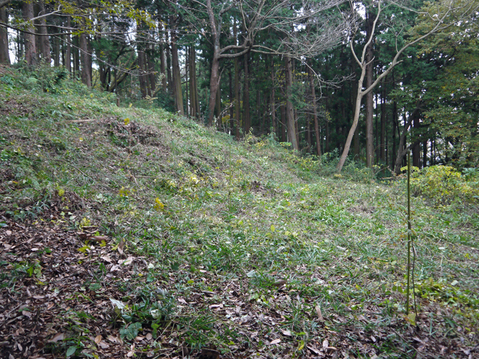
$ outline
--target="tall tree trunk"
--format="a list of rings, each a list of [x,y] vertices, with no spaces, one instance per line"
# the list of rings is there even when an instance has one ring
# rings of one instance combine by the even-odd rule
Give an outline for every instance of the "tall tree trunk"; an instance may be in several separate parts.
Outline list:
[[[373,124],[373,114],[374,110],[373,105],[373,92],[369,91],[366,95],[365,101],[366,117],[366,164],[370,169],[374,163],[374,147]],[[366,84],[366,88],[370,88],[373,82],[373,44],[374,40],[368,44],[366,51],[366,76],[365,80]],[[367,16],[366,23],[366,38],[369,39],[374,35],[372,33],[373,29],[373,23],[374,19],[369,9],[366,15]]]
[[[90,87],[91,87],[92,83],[91,72],[91,57],[89,52],[88,39],[87,34],[83,31],[80,35],[80,40],[81,62],[81,78],[83,83]]]
[[[142,98],[144,98],[148,95],[149,97],[147,82],[147,77],[145,69],[146,65],[145,62],[145,53],[142,49],[138,49],[138,59],[139,75],[140,91],[142,95]],[[139,43],[139,47],[141,46]]]
[[[249,89],[249,55],[247,52],[244,56],[244,81],[243,104],[243,111],[244,109],[243,117],[244,133],[247,134],[251,127],[250,107],[249,94],[250,96]]]
[[[233,134],[234,126],[234,103],[233,84],[233,70],[234,69],[230,68],[229,75],[229,98],[230,106],[229,110],[230,122],[230,132],[231,136]]]
[[[52,39],[53,43],[53,49],[52,51],[53,55],[53,59],[54,67],[60,67],[61,63],[60,64],[61,50],[60,41],[60,37],[57,35]],[[62,30],[58,31],[61,32],[61,31]]]
[[[383,87],[381,93],[381,123],[380,144],[379,149],[380,147],[380,159],[383,164],[386,164],[386,120],[387,116],[386,109],[386,82],[384,79],[383,83]]]
[[[145,53],[146,57],[146,61],[148,73],[148,81],[150,97],[155,95],[156,86],[156,82],[155,59],[154,50],[153,45],[149,45],[148,48],[147,52]],[[153,41],[153,39],[150,40]]]
[[[71,73],[72,72],[71,65],[71,37],[69,27],[70,29],[71,23],[71,18],[69,15],[67,18],[66,27],[67,25],[66,34],[64,35],[64,39],[66,44],[65,55],[64,60],[63,62],[66,70]]]
[[[171,46],[167,45],[165,50],[166,58],[166,62],[167,82],[168,92],[174,96],[175,89],[172,77],[172,73],[171,69],[172,67],[171,62],[172,64],[171,57]]]
[[[234,105],[235,111],[235,137],[238,141],[240,137],[240,128],[241,124],[240,113],[240,93],[239,61],[238,57],[234,57],[234,85],[235,107]],[[233,25],[233,35],[235,40],[235,44],[239,43],[238,42],[238,33],[237,28],[236,17]]]
[[[8,43],[8,32],[6,27],[0,27],[0,63],[3,64],[10,64],[9,50]],[[8,22],[8,16],[7,12],[6,7],[2,7],[1,9],[0,7],[0,21],[3,23],[7,24]]]
[[[35,38],[35,30],[34,25],[30,23],[26,28],[26,32],[24,33],[25,47],[25,58],[27,65],[32,66],[36,66],[37,62],[37,52]],[[23,20],[30,22],[34,15],[34,11],[33,2],[27,1],[23,1],[22,6]]]
[[[281,114],[281,118],[282,124],[281,122],[281,127],[280,132],[281,130],[281,137],[280,135],[281,141],[282,142],[287,142],[287,118],[286,111],[287,113],[286,107],[285,105],[281,105],[280,110]]]
[[[197,118],[200,111],[199,106],[198,89],[197,85],[196,62],[196,52],[193,46],[191,46],[190,49],[189,63],[190,69],[190,98],[191,96],[190,103],[191,110],[190,112],[192,117]]]
[[[39,28],[38,32],[40,36],[39,35],[39,40],[41,52],[41,57],[44,63],[51,65],[51,54],[50,43],[48,34],[48,30],[46,21],[46,17],[42,17],[38,20],[39,22]],[[46,14],[44,0],[40,0],[38,3],[39,12],[38,15],[40,16]]]
[[[220,118],[221,114],[221,81],[218,87],[216,98],[215,110],[215,114],[219,122],[218,125],[222,125],[221,124],[222,119]]]
[[[273,133],[276,139],[277,134],[278,136],[277,129],[276,113],[275,96],[275,78],[274,59],[272,55],[271,57],[271,101],[270,99],[271,107],[270,105],[271,111]]]
[[[241,118],[240,120],[240,103],[241,105],[240,97],[240,93],[239,72],[239,59],[236,57],[234,60],[234,69],[235,73],[234,78],[235,103],[235,120],[236,124],[235,129],[235,136],[238,141],[240,137]]]
[[[312,103],[313,107],[313,114],[314,128],[316,139],[316,145],[317,149],[316,153],[319,158],[321,155],[321,147],[320,136],[318,119],[317,114],[316,99],[314,81],[310,67],[308,67],[308,72],[311,90]]]
[[[180,115],[184,115],[183,100],[181,84],[181,76],[179,62],[177,43],[177,38],[175,20],[173,17],[170,17],[170,24],[172,25],[172,29],[170,34],[171,36],[171,50],[172,56],[173,78],[173,82],[175,98],[176,110]]]
[[[294,150],[299,150],[299,146],[297,140],[296,128],[294,115],[294,111],[293,106],[291,101],[292,83],[292,61],[289,56],[285,56],[285,63],[286,91],[287,96],[286,103],[286,124],[287,128],[288,140],[291,143]]]
[[[161,43],[159,52],[160,51],[159,55],[160,61],[160,72],[162,75],[161,79],[162,87],[165,92],[167,91],[167,83],[166,64],[165,49],[165,45],[162,44]]]
[[[73,72],[75,77],[79,77],[81,76],[80,67],[80,40],[79,36],[75,36],[73,40],[73,43],[74,47],[72,48],[73,54]]]

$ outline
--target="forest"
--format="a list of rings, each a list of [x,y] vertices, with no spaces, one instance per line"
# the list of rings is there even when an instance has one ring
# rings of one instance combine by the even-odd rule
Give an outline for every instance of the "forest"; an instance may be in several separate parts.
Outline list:
[[[327,0],[323,1],[218,1],[141,1],[1,1],[0,63],[25,61],[29,66],[54,66],[79,79],[88,86],[116,94],[119,101],[146,99],[171,112],[176,112],[218,129],[238,139],[249,133],[257,137],[271,135],[305,155],[321,156],[326,153],[341,158],[338,168],[339,173],[348,155],[387,176],[400,173],[408,150],[412,151],[413,166],[420,168],[436,164],[451,165],[459,169],[476,167],[478,163],[477,73],[479,69],[477,12],[478,2],[472,0],[427,2],[417,1],[392,2]]]
[[[478,107],[479,43],[479,0],[380,0],[354,1],[332,0],[175,0],[0,0],[0,358],[169,358],[173,359],[294,358],[474,358],[479,356],[479,114]]]

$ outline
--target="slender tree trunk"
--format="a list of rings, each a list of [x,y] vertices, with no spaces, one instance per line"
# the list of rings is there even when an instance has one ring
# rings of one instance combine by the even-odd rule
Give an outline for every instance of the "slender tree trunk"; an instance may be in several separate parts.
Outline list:
[[[61,48],[60,44],[60,40],[59,36],[54,36],[56,37],[52,38],[53,46],[53,52],[52,50],[53,55],[53,59],[54,67],[60,67]],[[60,31],[57,32],[61,32],[61,29]]]
[[[240,111],[240,92],[239,61],[238,57],[234,57],[234,81],[235,111],[235,136],[236,140],[240,140],[240,130],[241,126]],[[238,42],[238,34],[236,20],[235,18],[233,26],[233,33],[235,44],[239,43]]]
[[[216,98],[216,102],[215,107],[216,116],[219,122],[218,124],[220,125],[222,120],[220,117],[221,115],[221,81],[218,87]]]
[[[386,82],[384,79],[383,83],[383,87],[381,93],[381,122],[380,145],[380,159],[383,164],[386,164],[386,120],[387,116],[386,109]]]
[[[294,112],[293,106],[291,101],[292,81],[292,61],[289,56],[285,56],[285,64],[286,92],[287,96],[286,103],[286,124],[287,128],[288,140],[292,145],[293,150],[299,150],[299,146],[297,140]]]
[[[142,49],[138,49],[138,59],[139,75],[140,91],[142,95],[142,98],[144,98],[148,95],[151,95],[148,93],[147,78],[145,68],[145,53]]]
[[[270,100],[271,106],[271,112],[272,122],[273,132],[276,138],[277,134],[278,136],[277,129],[276,113],[275,94],[275,78],[274,59],[272,55],[271,57],[271,102]]]
[[[220,77],[219,70],[219,59],[217,56],[216,51],[213,56],[211,69],[210,80],[210,92],[209,107],[208,126],[213,126],[214,112],[217,98],[216,98],[219,86]]]
[[[46,17],[39,18],[39,32],[38,30],[39,36],[39,40],[41,52],[41,56],[44,63],[50,65],[51,63],[51,51],[47,25],[46,21]],[[38,3],[39,11],[38,15],[40,16],[45,14],[45,5],[44,0],[40,0]]]
[[[165,46],[162,44],[161,43],[159,52],[160,51],[159,55],[160,61],[160,72],[162,75],[161,79],[162,87],[165,92],[167,91],[167,82],[166,65],[165,50]]]
[[[189,63],[190,67],[190,94],[191,100],[190,98],[191,116],[197,118],[200,111],[199,107],[198,90],[197,86],[196,63],[196,54],[195,50],[193,46],[191,46],[190,49]]]
[[[171,35],[171,48],[172,56],[173,78],[173,82],[174,88],[176,109],[179,114],[184,116],[183,98],[182,94],[181,81],[181,76],[179,62],[177,43],[176,26],[175,24],[172,28],[170,35]],[[175,20],[171,17],[170,16],[170,20],[171,24],[174,24]]]
[[[167,45],[165,50],[166,58],[166,64],[167,80],[167,84],[168,90],[174,97],[175,89],[172,77],[172,73],[171,68],[172,68],[171,63],[172,63],[171,58],[171,46]]]
[[[230,68],[229,75],[229,97],[230,107],[229,111],[230,121],[230,134],[233,134],[234,126],[234,108],[233,103],[234,105],[233,85],[233,70],[234,69]]]
[[[32,66],[36,66],[37,62],[37,52],[35,38],[35,29],[33,24],[29,24],[26,28],[27,32],[23,34],[25,42],[25,58],[27,65]],[[22,2],[22,8],[23,18],[25,21],[29,21],[33,18],[34,14],[33,2],[27,1]]]
[[[287,142],[287,127],[286,110],[286,106],[282,104],[281,103],[280,110],[281,117],[280,136],[280,141],[283,142]]]
[[[314,128],[316,139],[316,145],[317,149],[316,153],[319,158],[321,155],[321,147],[320,136],[318,118],[317,114],[316,99],[315,89],[313,75],[312,77],[311,69],[312,68],[308,67],[308,71],[311,90],[313,113]]]
[[[373,92],[369,91],[366,95],[365,101],[366,117],[366,164],[370,169],[374,163],[374,146],[373,123],[373,114],[374,110],[373,105]],[[374,40],[368,44],[366,51],[366,84],[365,88],[370,88],[373,82],[373,42]],[[373,37],[373,23],[374,19],[370,11],[368,9],[366,16],[366,38],[369,39]]]
[[[344,149],[337,167],[338,172],[340,172],[346,160],[354,134],[356,131],[359,119],[361,104],[362,97],[364,96],[362,90],[362,86],[365,75],[365,69],[362,69],[360,78],[358,82],[358,86],[355,107],[354,105],[355,111],[351,128],[348,134]]]
[[[90,88],[92,84],[91,71],[91,63],[90,65],[91,57],[89,51],[89,43],[87,35],[85,32],[81,32],[80,37],[80,41],[81,63],[81,74],[82,82]],[[82,27],[85,28],[85,20],[82,21]]]
[[[66,27],[67,25],[66,34],[64,35],[64,39],[66,44],[63,46],[66,46],[65,51],[65,55],[64,60],[63,62],[66,70],[70,73],[72,72],[71,63],[71,37],[69,28],[71,27],[71,18],[69,15],[67,18]]]
[[[0,63],[3,64],[10,64],[9,50],[8,43],[8,32],[6,27],[0,27]],[[7,24],[8,22],[8,16],[7,12],[6,7],[2,7],[1,9],[0,7],[0,21]]]
[[[240,120],[240,103],[241,105],[240,96],[239,71],[239,59],[236,57],[234,60],[234,67],[235,75],[234,80],[235,102],[235,120],[236,124],[235,129],[235,136],[238,141],[240,137],[241,118]]]
[[[156,85],[157,77],[156,79],[155,62],[155,57],[153,45],[148,45],[148,49],[146,53],[145,52],[146,57],[146,61],[148,73],[148,81],[150,97],[155,95]],[[153,41],[153,39],[150,40]]]
[[[244,56],[244,82],[243,103],[243,107],[244,111],[243,118],[244,131],[246,135],[251,127],[250,107],[249,94],[250,96],[249,89],[249,55],[247,52]]]

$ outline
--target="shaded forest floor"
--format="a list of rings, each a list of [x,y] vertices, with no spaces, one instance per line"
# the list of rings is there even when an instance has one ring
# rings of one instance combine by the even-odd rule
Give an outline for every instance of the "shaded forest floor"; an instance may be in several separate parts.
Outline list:
[[[275,140],[249,137],[238,144],[228,136],[163,111],[136,107],[117,108],[109,94],[91,92],[73,82],[51,94],[42,92],[37,81],[3,68],[0,74],[0,351],[1,358],[120,357],[168,358],[468,358],[479,356],[479,242],[479,215],[476,203],[434,206],[424,198],[414,198],[415,282],[417,314],[406,316],[405,280],[406,232],[404,180],[381,184],[375,181],[368,170],[351,163],[340,176],[333,176],[334,161],[296,157]]]

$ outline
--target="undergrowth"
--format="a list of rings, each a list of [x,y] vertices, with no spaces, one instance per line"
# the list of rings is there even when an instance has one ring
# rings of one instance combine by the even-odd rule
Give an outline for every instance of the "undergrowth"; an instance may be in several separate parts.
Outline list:
[[[329,337],[329,346],[341,346],[343,341],[349,341],[343,350],[351,354],[409,357],[415,343],[402,340],[408,326],[419,323],[436,328],[433,336],[443,344],[457,339],[470,344],[478,340],[479,302],[477,291],[479,253],[478,242],[479,218],[474,184],[478,177],[470,174],[471,182],[447,168],[431,168],[413,177],[416,194],[430,197],[441,207],[432,209],[421,196],[414,199],[413,227],[416,245],[415,279],[420,317],[413,323],[404,314],[406,211],[404,182],[378,183],[375,172],[349,160],[341,175],[334,173],[337,157],[300,157],[273,139],[236,142],[229,136],[168,112],[155,108],[117,107],[114,96],[89,90],[67,79],[42,81],[11,71],[0,74],[1,109],[0,130],[0,211],[17,221],[42,218],[43,211],[54,206],[67,227],[80,229],[90,224],[99,227],[99,234],[113,238],[112,249],[148,257],[148,271],[129,283],[117,284],[124,293],[123,301],[113,302],[116,315],[111,323],[126,342],[132,342],[144,329],[156,334],[175,328],[175,342],[193,349],[215,347],[226,353],[240,353],[248,350],[272,356],[282,351],[297,356],[305,354],[307,346],[320,348]],[[446,187],[437,172],[446,173],[461,186]],[[70,338],[64,349],[80,355],[80,345]],[[365,335],[376,337],[365,354],[361,345]],[[449,200],[464,195],[468,202]],[[349,332],[349,338],[337,333]]]

